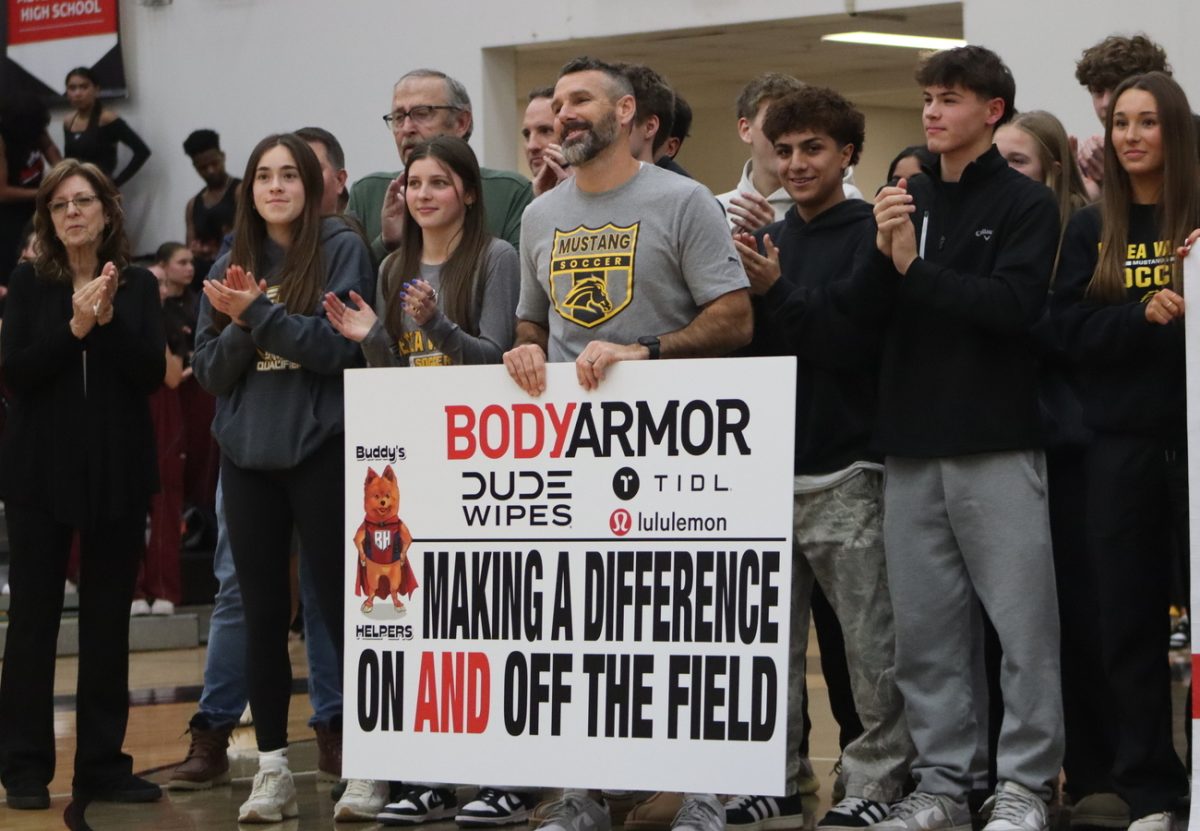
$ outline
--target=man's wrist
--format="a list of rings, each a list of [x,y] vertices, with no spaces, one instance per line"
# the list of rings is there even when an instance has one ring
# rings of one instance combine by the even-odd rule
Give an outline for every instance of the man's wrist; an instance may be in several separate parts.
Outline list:
[[[661,342],[659,336],[653,335],[638,337],[637,344],[647,350],[647,359],[652,360],[658,360],[661,356]]]

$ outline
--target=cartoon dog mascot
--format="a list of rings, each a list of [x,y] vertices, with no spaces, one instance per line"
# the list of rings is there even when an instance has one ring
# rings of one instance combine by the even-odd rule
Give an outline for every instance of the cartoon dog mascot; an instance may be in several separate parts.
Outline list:
[[[365,613],[371,613],[375,597],[386,598],[390,592],[397,615],[403,615],[407,612],[400,598],[402,594],[410,597],[418,585],[406,555],[413,540],[408,528],[399,517],[399,489],[392,467],[388,465],[381,476],[369,467],[366,477],[364,499],[365,517],[354,538],[358,554],[358,576],[355,594],[367,595],[360,608]]]

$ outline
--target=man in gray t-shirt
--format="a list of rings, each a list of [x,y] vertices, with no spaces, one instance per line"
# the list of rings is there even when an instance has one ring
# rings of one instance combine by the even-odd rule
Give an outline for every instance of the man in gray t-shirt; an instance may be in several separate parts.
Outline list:
[[[552,104],[562,136],[562,153],[576,173],[527,207],[522,221],[521,248],[522,276],[515,347],[503,356],[511,377],[532,396],[545,390],[544,362],[575,360],[581,386],[594,390],[610,365],[622,360],[719,356],[748,343],[753,328],[747,279],[716,201],[701,184],[639,162],[630,154],[629,137],[636,106],[629,82],[616,66],[582,57],[567,64],[560,73]]]
[[[611,365],[623,360],[721,356],[749,342],[753,324],[747,279],[714,196],[701,185],[633,158],[628,144],[636,107],[632,86],[617,66],[582,57],[563,66],[551,102],[562,137],[562,154],[576,174],[533,202],[523,214],[521,240],[521,289],[517,312],[516,346],[504,355],[504,363],[515,382],[533,397],[546,390],[545,362],[575,360],[578,381],[585,390],[596,389]],[[560,799],[546,806],[543,831],[610,831],[611,819],[597,792],[567,789]],[[675,831],[725,831],[725,810],[714,794],[687,794],[673,823]]]

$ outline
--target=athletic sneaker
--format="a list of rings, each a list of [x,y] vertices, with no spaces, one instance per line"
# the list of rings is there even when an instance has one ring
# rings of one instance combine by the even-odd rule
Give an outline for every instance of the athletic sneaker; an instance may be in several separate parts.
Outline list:
[[[136,599],[131,602],[130,617],[141,616],[146,616],[151,614],[151,605],[144,599]]]
[[[1159,812],[1142,817],[1132,822],[1129,826],[1129,831],[1173,831],[1174,823],[1174,818],[1172,814],[1167,812]]]
[[[410,825],[439,820],[454,816],[457,811],[457,802],[453,789],[416,785],[407,787],[400,795],[398,800],[384,806],[375,818],[384,825]]]
[[[488,787],[482,787],[473,799],[461,807],[455,818],[457,824],[464,827],[497,826],[521,823],[528,819],[531,801],[525,794]]]
[[[802,794],[798,793],[784,797],[760,796],[749,795],[736,797],[725,804],[725,819],[727,827],[741,831],[782,831],[786,829],[808,829],[813,827],[813,816],[805,814]]]
[[[284,819],[298,816],[295,787],[290,769],[279,769],[259,770],[254,777],[252,789],[248,799],[240,807],[238,821],[242,823],[273,823],[280,822]]]
[[[965,803],[958,802],[947,796],[916,791],[891,807],[887,817],[873,826],[871,831],[971,831],[971,815]]]
[[[602,804],[584,793],[568,792],[563,793],[561,798],[545,806],[546,818],[539,831],[611,831],[611,817],[607,804]]]
[[[725,831],[725,808],[714,794],[685,794],[683,803],[672,824],[673,831]]]
[[[817,825],[818,831],[833,831],[862,829],[880,822],[887,816],[889,810],[887,804],[860,797],[847,797],[834,806]]]
[[[345,788],[334,806],[334,822],[355,821],[374,821],[387,802],[389,786],[387,781],[359,779],[346,780]]]
[[[998,784],[989,822],[984,826],[985,831],[1045,831],[1048,823],[1047,807],[1045,801],[1039,796],[1020,784],[1010,781],[1002,781]]]

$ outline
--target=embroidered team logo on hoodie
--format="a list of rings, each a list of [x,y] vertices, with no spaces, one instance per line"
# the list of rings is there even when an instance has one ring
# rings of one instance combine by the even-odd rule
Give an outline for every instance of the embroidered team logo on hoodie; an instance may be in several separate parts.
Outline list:
[[[609,223],[595,229],[582,225],[567,231],[555,230],[549,274],[550,292],[557,313],[566,320],[590,329],[613,318],[629,305],[632,298],[634,263],[640,222],[628,227],[619,227]]]

